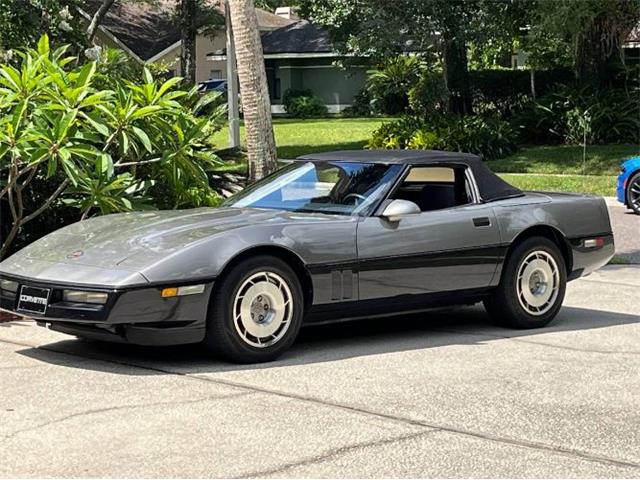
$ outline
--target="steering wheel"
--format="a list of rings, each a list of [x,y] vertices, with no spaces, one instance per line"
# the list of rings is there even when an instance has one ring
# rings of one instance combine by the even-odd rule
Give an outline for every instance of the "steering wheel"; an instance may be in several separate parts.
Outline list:
[[[362,202],[366,200],[366,197],[360,194],[356,193],[350,193],[343,198],[343,202],[341,203],[348,204],[348,199],[352,198],[355,200],[353,205],[358,205]]]

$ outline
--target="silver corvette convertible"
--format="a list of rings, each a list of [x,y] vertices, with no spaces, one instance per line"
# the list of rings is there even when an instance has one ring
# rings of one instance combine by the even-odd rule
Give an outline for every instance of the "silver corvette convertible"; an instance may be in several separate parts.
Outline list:
[[[227,200],[221,208],[126,213],[99,217],[69,225],[39,240],[0,263],[0,307],[37,320],[43,326],[79,337],[151,345],[202,343],[212,352],[241,363],[273,360],[293,343],[302,324],[421,310],[437,306],[483,302],[494,321],[516,328],[541,328],[556,316],[564,299],[566,282],[591,273],[608,262],[615,250],[608,212],[602,198],[570,194],[522,192],[497,177],[474,155],[433,151],[344,151],[303,156]]]

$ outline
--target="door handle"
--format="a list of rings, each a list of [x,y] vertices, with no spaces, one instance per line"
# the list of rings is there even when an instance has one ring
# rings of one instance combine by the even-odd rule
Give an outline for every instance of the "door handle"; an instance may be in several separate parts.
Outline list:
[[[487,227],[491,225],[490,219],[487,217],[476,217],[478,218],[473,218],[473,222],[475,227]]]

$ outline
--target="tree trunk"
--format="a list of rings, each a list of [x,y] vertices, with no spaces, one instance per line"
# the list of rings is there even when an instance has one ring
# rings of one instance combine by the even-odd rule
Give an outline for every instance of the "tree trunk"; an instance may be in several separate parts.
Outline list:
[[[261,41],[254,4],[254,0],[228,0],[235,43],[240,91],[246,130],[246,138],[249,161],[249,182],[261,178],[275,170],[277,166],[277,157],[271,117],[271,107]]]
[[[473,114],[472,98],[469,79],[466,46],[464,39],[461,34],[445,30],[443,33],[443,52],[445,84],[449,94],[449,112],[456,114]]]
[[[93,16],[87,30],[87,38],[89,43],[93,42],[95,35],[99,26],[102,22],[106,14],[113,4],[115,0],[103,0],[100,6]]]
[[[190,86],[194,85],[196,81],[196,48],[197,26],[197,0],[180,0],[179,9],[179,13],[181,36],[181,56],[180,60],[181,72],[184,82]]]
[[[535,73],[535,69],[532,67],[530,67],[530,86],[532,98],[535,100],[536,98],[536,90]]]

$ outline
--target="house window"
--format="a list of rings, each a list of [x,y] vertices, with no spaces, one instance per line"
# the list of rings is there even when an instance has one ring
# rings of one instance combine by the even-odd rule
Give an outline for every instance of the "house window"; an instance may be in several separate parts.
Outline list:
[[[215,80],[219,79],[223,79],[222,70],[218,69],[215,69],[210,71],[210,79]]]

